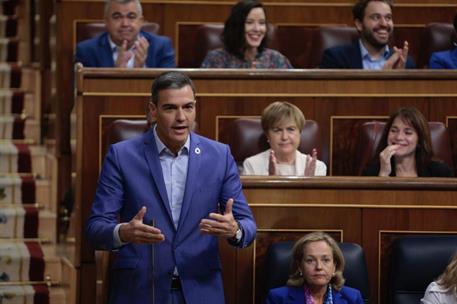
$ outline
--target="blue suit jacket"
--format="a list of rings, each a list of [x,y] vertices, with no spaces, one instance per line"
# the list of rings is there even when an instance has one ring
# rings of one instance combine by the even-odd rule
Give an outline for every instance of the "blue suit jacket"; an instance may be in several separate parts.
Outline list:
[[[429,61],[429,68],[432,69],[457,69],[457,46],[456,48],[448,50],[437,52],[432,53],[432,54]]]
[[[358,40],[352,44],[333,47],[325,50],[320,64],[320,69],[363,69],[362,57],[360,47]],[[406,69],[414,69],[416,66],[412,59],[408,56],[406,64]],[[393,50],[391,48],[390,51],[389,58],[392,54]]]
[[[94,38],[82,41],[76,45],[75,62],[80,62],[86,67],[114,67],[114,63],[107,32],[106,32]],[[155,35],[147,32],[141,31],[141,35],[145,37],[149,43],[148,53],[145,64],[149,68],[159,68],[176,67],[175,58],[175,53],[169,38],[164,36]]]
[[[177,231],[174,226],[153,131],[152,129],[141,136],[112,145],[105,159],[99,180],[95,198],[87,225],[87,238],[97,249],[113,250],[113,231],[117,223],[130,221],[143,205],[147,207],[144,223],[152,223],[161,230],[165,237],[165,241],[154,245],[140,244],[126,244],[117,251],[113,260],[110,281],[110,303],[168,303],[171,284],[171,276],[176,266],[180,276],[183,290],[187,304],[216,303],[224,303],[224,296],[217,237],[200,233],[199,226],[201,219],[208,217],[209,213],[224,210],[226,201],[230,198],[234,198],[233,211],[234,217],[240,222],[244,235],[239,247],[247,246],[255,239],[256,225],[250,209],[243,194],[237,168],[228,146],[191,133],[188,172],[179,223]],[[155,302],[151,302],[154,294]]]
[[[303,287],[296,287],[284,286],[270,290],[266,300],[265,304],[304,304],[304,291]],[[365,304],[362,298],[359,290],[348,287],[343,286],[340,291],[333,291],[333,298],[334,304]]]

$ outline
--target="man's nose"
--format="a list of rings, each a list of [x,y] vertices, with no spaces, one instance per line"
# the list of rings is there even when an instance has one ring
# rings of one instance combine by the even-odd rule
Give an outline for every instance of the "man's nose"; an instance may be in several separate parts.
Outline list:
[[[185,115],[183,109],[178,109],[176,113],[176,120],[179,121],[185,120]]]
[[[379,23],[384,26],[387,26],[387,21],[385,17],[380,17],[379,19]]]

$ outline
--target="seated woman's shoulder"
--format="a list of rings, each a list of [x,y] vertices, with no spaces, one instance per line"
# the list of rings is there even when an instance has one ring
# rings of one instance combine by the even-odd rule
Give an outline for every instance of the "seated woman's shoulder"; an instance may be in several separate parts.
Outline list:
[[[361,295],[360,291],[357,289],[346,286],[343,286],[340,290],[339,292],[343,298],[347,301],[348,304],[363,304],[364,302]]]

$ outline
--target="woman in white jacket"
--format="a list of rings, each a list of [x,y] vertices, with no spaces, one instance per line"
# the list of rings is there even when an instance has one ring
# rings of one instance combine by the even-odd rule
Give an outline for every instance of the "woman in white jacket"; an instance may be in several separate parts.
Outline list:
[[[430,283],[426,290],[424,297],[420,300],[422,304],[457,304],[457,252],[451,261],[448,265],[443,273],[437,280]]]
[[[300,109],[291,103],[278,101],[271,104],[263,111],[261,121],[262,127],[270,145],[270,149],[248,158],[243,163],[242,175],[275,175],[298,176],[326,176],[326,165],[321,161],[317,160],[317,151],[313,148],[312,155],[304,154],[297,150],[300,144],[300,134],[305,124],[305,119],[303,114]]]

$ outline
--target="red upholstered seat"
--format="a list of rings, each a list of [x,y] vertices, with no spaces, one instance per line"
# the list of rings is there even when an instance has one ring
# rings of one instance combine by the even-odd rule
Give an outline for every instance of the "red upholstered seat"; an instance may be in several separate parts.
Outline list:
[[[428,61],[432,53],[438,51],[454,48],[454,44],[457,40],[456,33],[452,24],[448,23],[429,23],[425,28],[423,34],[423,39],[422,37],[423,44],[421,48],[422,52],[417,64],[420,68],[428,66]]]
[[[378,145],[385,126],[385,122],[377,121],[371,121],[363,124],[360,128],[360,133],[358,141],[356,155],[354,155],[354,160],[356,164],[357,171],[357,175],[361,175],[362,171],[366,166],[375,156],[375,150]],[[431,135],[432,146],[435,156],[449,165],[450,168],[454,168],[450,143],[450,139],[448,131],[445,125],[440,122],[429,122],[429,126]]]
[[[313,69],[314,68],[318,67],[325,49],[341,45],[345,45],[353,43],[359,36],[357,30],[353,27],[349,27],[342,25],[336,25],[334,26],[325,26],[319,27],[315,29],[313,38],[310,65]]]

